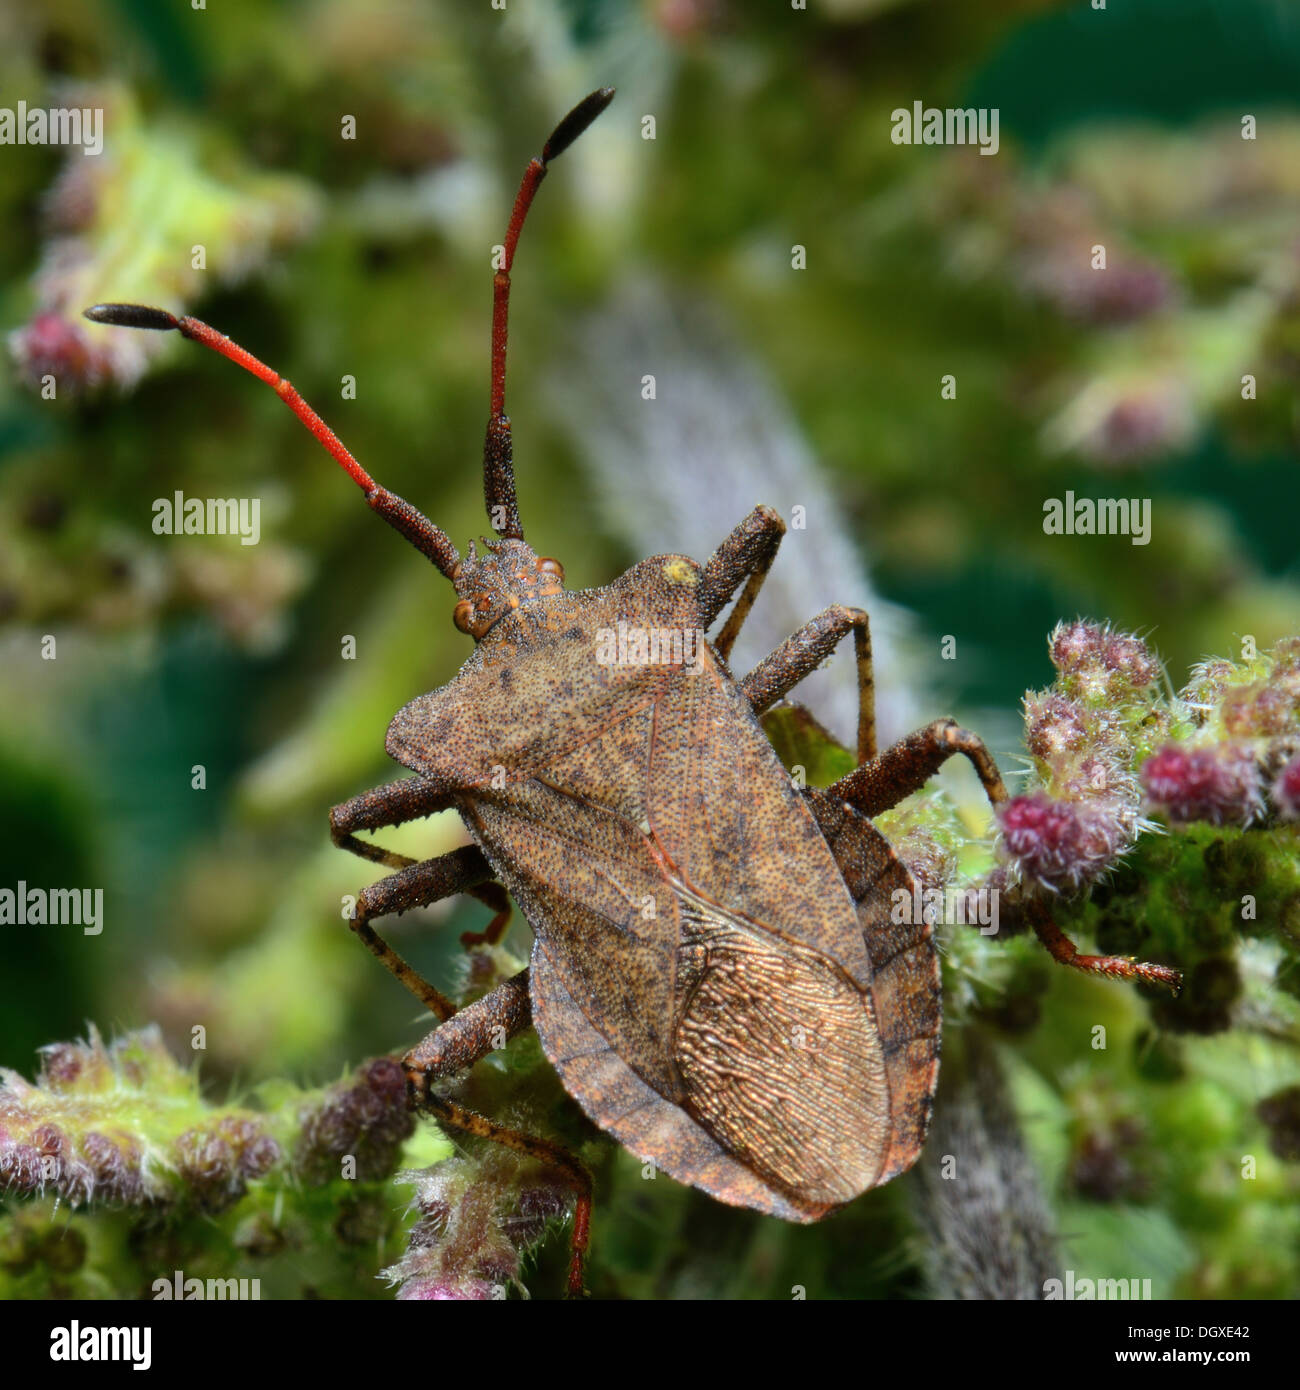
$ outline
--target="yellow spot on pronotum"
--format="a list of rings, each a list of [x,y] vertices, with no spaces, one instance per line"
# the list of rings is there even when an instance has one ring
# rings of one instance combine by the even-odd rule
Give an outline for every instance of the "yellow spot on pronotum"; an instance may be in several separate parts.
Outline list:
[[[690,562],[682,558],[674,558],[665,563],[663,567],[663,573],[668,582],[673,584],[694,587],[698,581],[698,571]]]

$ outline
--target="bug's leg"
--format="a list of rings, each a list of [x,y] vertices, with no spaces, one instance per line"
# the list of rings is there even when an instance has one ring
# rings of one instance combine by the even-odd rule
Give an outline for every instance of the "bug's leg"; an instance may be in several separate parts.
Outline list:
[[[1146,983],[1164,985],[1178,995],[1182,982],[1182,973],[1173,967],[1121,957],[1080,954],[1075,944],[1055,922],[1046,904],[1040,897],[1030,897],[1025,904],[1025,910],[1038,938],[1057,962],[1087,973],[1122,979],[1137,979]]]
[[[510,898],[503,885],[497,882],[486,882],[470,890],[471,895],[490,908],[495,914],[485,929],[480,932],[465,931],[460,938],[462,945],[469,947],[485,945],[497,945],[503,937],[509,925],[512,913]]]
[[[816,669],[851,630],[854,637],[859,697],[858,760],[864,764],[875,758],[874,681],[868,616],[864,610],[833,604],[800,628],[751,671],[740,684],[756,715],[762,714]]]
[[[613,99],[614,88],[604,88],[590,94],[561,120],[545,143],[541,155],[528,163],[517,195],[502,246],[502,261],[494,276],[491,360],[490,410],[483,455],[484,496],[488,514],[498,535],[504,539],[524,539],[517,501],[510,420],[505,411],[505,383],[511,274],[518,241],[537,189],[547,174],[549,163],[568,148]]]
[[[500,1144],[543,1163],[563,1175],[576,1193],[571,1240],[568,1284],[571,1297],[583,1295],[583,1265],[589,1241],[592,1183],[586,1167],[564,1147],[507,1127],[433,1092],[433,1082],[468,1068],[529,1025],[532,1021],[527,970],[509,979],[432,1031],[403,1060],[412,1105],[429,1112],[439,1123]]]
[[[493,869],[477,847],[467,846],[422,863],[356,837],[354,832],[398,825],[446,808],[452,800],[445,790],[418,776],[370,790],[332,809],[330,816],[332,842],[367,860],[398,871],[361,891],[349,925],[376,957],[439,1019],[450,1018],[456,1008],[446,996],[422,979],[369,925],[373,918],[426,905],[459,892],[470,893],[497,913],[483,937],[494,942],[499,939],[509,921],[509,906],[503,889],[492,881]]]
[[[727,660],[741,628],[773,563],[786,527],[780,515],[770,507],[759,505],[721,543],[703,568],[698,594],[702,625],[707,631],[744,581],[744,587],[719,635],[712,644],[720,657]]]
[[[371,842],[357,839],[354,832],[361,830],[374,830],[401,825],[446,809],[453,804],[453,799],[446,789],[426,778],[415,776],[366,791],[332,808],[330,814],[331,839],[335,845],[370,861],[395,869],[406,868],[417,862],[412,858],[389,851]]]
[[[403,1060],[414,1099],[421,1103],[427,1100],[430,1082],[468,1068],[530,1025],[529,971],[525,969],[458,1011],[454,1018],[439,1024]]]
[[[581,1297],[585,1294],[583,1274],[586,1254],[589,1245],[592,1187],[590,1175],[581,1161],[560,1145],[511,1129],[457,1103],[431,1094],[425,1103],[429,1113],[441,1124],[505,1146],[552,1168],[565,1178],[576,1193],[571,1236],[568,1278],[569,1297]]]
[[[863,761],[859,767],[828,789],[868,817],[873,817],[897,805],[908,796],[922,788],[952,755],[961,754],[968,758],[980,779],[990,803],[995,807],[1007,799],[1007,792],[995,762],[983,740],[951,719],[939,719],[909,735],[877,755]]]
[[[356,838],[352,830],[381,828],[432,813],[450,803],[448,798],[430,790],[427,783],[417,777],[371,790],[335,808],[331,814],[332,837],[335,844],[365,859],[396,869],[409,867],[419,861]],[[497,944],[504,935],[511,917],[511,907],[508,895],[499,883],[483,882],[465,890],[492,910],[495,915],[483,932],[464,932],[460,940],[466,945]]]
[[[427,861],[417,862],[364,888],[358,896],[349,926],[386,968],[440,1020],[446,1020],[457,1012],[455,1004],[421,977],[369,924],[374,918],[422,907],[458,893],[471,893],[492,876],[492,869],[476,846],[466,846]]]
[[[995,808],[1007,799],[1007,791],[990,752],[980,738],[950,719],[939,720],[908,736],[830,787],[829,791],[869,817],[879,815],[924,786],[950,756],[960,753],[968,758],[976,770],[990,802]],[[1023,900],[1023,910],[1040,940],[1057,962],[1088,973],[1165,985],[1177,992],[1181,984],[1181,973],[1170,967],[1121,957],[1084,955],[1053,920],[1048,904],[1039,894],[1027,893]]]
[[[870,818],[884,812],[924,786],[948,758],[960,752],[970,760],[993,806],[1007,800],[1007,792],[995,762],[983,741],[951,719],[938,719],[879,753],[875,750],[874,685],[868,615],[862,610],[835,604],[806,624],[754,668],[740,684],[756,715],[762,714],[810,674],[850,630],[854,631],[859,693],[858,767],[827,790]]]

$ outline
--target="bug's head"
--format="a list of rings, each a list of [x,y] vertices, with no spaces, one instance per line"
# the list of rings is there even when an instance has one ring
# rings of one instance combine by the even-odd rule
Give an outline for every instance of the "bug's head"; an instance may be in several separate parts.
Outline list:
[[[525,541],[515,539],[483,540],[485,554],[478,556],[472,541],[467,556],[459,562],[452,577],[459,600],[453,612],[453,620],[457,628],[480,641],[503,616],[534,602],[564,593],[564,571],[560,562],[552,558],[538,556]]]

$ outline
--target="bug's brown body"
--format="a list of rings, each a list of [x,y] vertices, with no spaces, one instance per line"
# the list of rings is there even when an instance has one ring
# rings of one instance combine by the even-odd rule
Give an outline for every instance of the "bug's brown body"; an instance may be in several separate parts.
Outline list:
[[[682,556],[659,556],[640,563],[609,588],[555,596],[520,607],[495,623],[454,682],[407,705],[389,728],[389,754],[451,794],[476,841],[529,920],[535,935],[530,978],[533,1020],[548,1057],[592,1120],[670,1174],[724,1199],[795,1220],[813,1220],[912,1163],[919,1148],[934,1080],[938,1033],[937,966],[928,932],[876,972],[858,911],[816,817],[775,755],[746,699],[709,646],[690,664],[603,665],[596,660],[599,631],[696,633],[706,624],[696,599],[701,567]],[[852,832],[876,859],[869,918],[911,879],[864,817]],[[875,997],[882,987],[891,1021],[899,993],[928,1001],[883,1037]],[[536,718],[518,719],[521,699]]]
[[[579,102],[525,170],[494,281],[490,414],[484,446],[485,495],[498,539],[464,558],[440,528],[372,478],[287,380],[205,323],[155,308],[109,303],[85,311],[92,320],[126,327],[176,330],[229,358],[271,386],[359,486],[373,509],[426,556],[456,588],[455,622],[478,646],[450,685],[408,703],[389,727],[387,750],[415,774],[332,809],[334,843],[394,872],[361,891],[350,927],[442,1023],[404,1058],[413,1102],[449,1125],[499,1142],[559,1168],[576,1190],[569,1289],[580,1293],[591,1200],[590,1175],[568,1151],[469,1111],[435,1087],[532,1023],[567,1089],[597,1124],[657,1167],[726,1201],[796,1221],[813,1221],[911,1165],[923,1142],[937,1075],[941,982],[929,925],[892,920],[897,893],[910,900],[913,881],[870,820],[924,785],[952,754],[967,756],[995,805],[1007,796],[994,762],[979,738],[943,719],[876,753],[868,615],[837,604],[809,621],[739,682],[725,664],[775,556],[785,525],[761,505],[731,531],[704,566],[679,555],[646,559],[607,588],[566,593],[561,566],[526,545],[517,507],[504,384],[510,271],[521,227],[547,167],[610,102],[612,88]],[[510,917],[508,888],[535,931],[531,967],[462,1010],[416,974],[373,929],[372,920],[468,892],[495,914],[481,940],[499,940]],[[860,697],[857,769],[825,791],[795,787],[757,721],[852,634]],[[455,806],[477,843],[419,863],[357,836]],[[1177,985],[1176,971],[1113,957],[1081,956],[1042,910],[1030,918],[1057,960],[1087,971]],[[602,659],[602,633],[668,634],[668,657],[622,665]],[[732,606],[711,646],[695,643]]]

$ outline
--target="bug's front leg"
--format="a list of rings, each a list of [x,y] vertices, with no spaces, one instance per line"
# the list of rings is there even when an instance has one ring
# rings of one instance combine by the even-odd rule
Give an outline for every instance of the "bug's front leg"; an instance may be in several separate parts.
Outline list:
[[[576,1193],[571,1239],[568,1284],[570,1296],[583,1295],[583,1268],[589,1237],[593,1182],[586,1168],[574,1155],[560,1145],[504,1126],[433,1091],[433,1082],[466,1069],[530,1025],[529,971],[524,970],[460,1011],[425,1037],[403,1060],[412,1105],[431,1114],[440,1124],[495,1142],[547,1165],[563,1176]]]
[[[744,588],[722,629],[712,645],[722,660],[727,660],[741,628],[771,567],[786,529],[784,521],[774,509],[761,505],[756,507],[720,544],[704,567],[698,592],[702,626],[709,628],[744,581]]]
[[[331,839],[335,845],[370,861],[395,869],[407,868],[417,862],[410,857],[394,853],[370,842],[356,839],[357,830],[374,830],[397,826],[445,810],[454,803],[449,789],[427,778],[414,776],[366,791],[332,808],[330,814]]]

